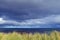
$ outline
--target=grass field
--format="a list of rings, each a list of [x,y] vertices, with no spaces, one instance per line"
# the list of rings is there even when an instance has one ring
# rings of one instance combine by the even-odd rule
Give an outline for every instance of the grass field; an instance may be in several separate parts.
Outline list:
[[[22,33],[22,34],[17,32],[9,33],[1,33],[0,31],[0,40],[60,40],[60,32],[56,31],[52,31],[52,32],[48,34],[46,33],[38,33],[38,32],[31,34],[33,33]]]

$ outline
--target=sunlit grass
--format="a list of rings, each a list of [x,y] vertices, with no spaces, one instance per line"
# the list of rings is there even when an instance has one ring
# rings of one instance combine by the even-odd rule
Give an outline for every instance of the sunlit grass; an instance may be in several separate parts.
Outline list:
[[[48,34],[46,33],[37,33],[39,32],[31,33],[22,33],[22,34],[17,32],[9,33],[1,33],[0,31],[0,40],[60,40],[60,32],[56,31],[53,31]]]

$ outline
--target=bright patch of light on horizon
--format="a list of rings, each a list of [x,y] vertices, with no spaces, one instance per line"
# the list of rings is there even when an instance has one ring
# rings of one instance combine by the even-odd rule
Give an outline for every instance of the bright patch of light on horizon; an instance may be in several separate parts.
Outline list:
[[[0,18],[0,24],[2,24],[6,21],[2,19],[4,18]]]

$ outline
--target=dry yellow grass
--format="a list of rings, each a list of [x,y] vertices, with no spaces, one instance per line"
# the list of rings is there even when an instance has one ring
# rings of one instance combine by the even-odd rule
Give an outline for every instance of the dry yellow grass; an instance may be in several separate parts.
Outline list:
[[[37,32],[33,34],[31,33],[23,33],[23,34],[15,32],[11,33],[0,33],[0,40],[60,40],[60,32],[56,31],[52,31],[50,34],[44,33],[39,33]]]

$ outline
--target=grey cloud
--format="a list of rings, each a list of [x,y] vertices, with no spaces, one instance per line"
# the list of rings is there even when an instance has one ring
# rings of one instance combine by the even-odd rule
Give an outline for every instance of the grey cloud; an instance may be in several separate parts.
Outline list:
[[[59,12],[60,8],[59,3],[60,5],[59,1],[60,2],[59,0],[0,0],[0,16],[7,16],[9,20],[10,19],[13,20],[19,20],[17,21],[28,19],[32,19],[41,18],[52,15],[60,15],[60,10]]]

